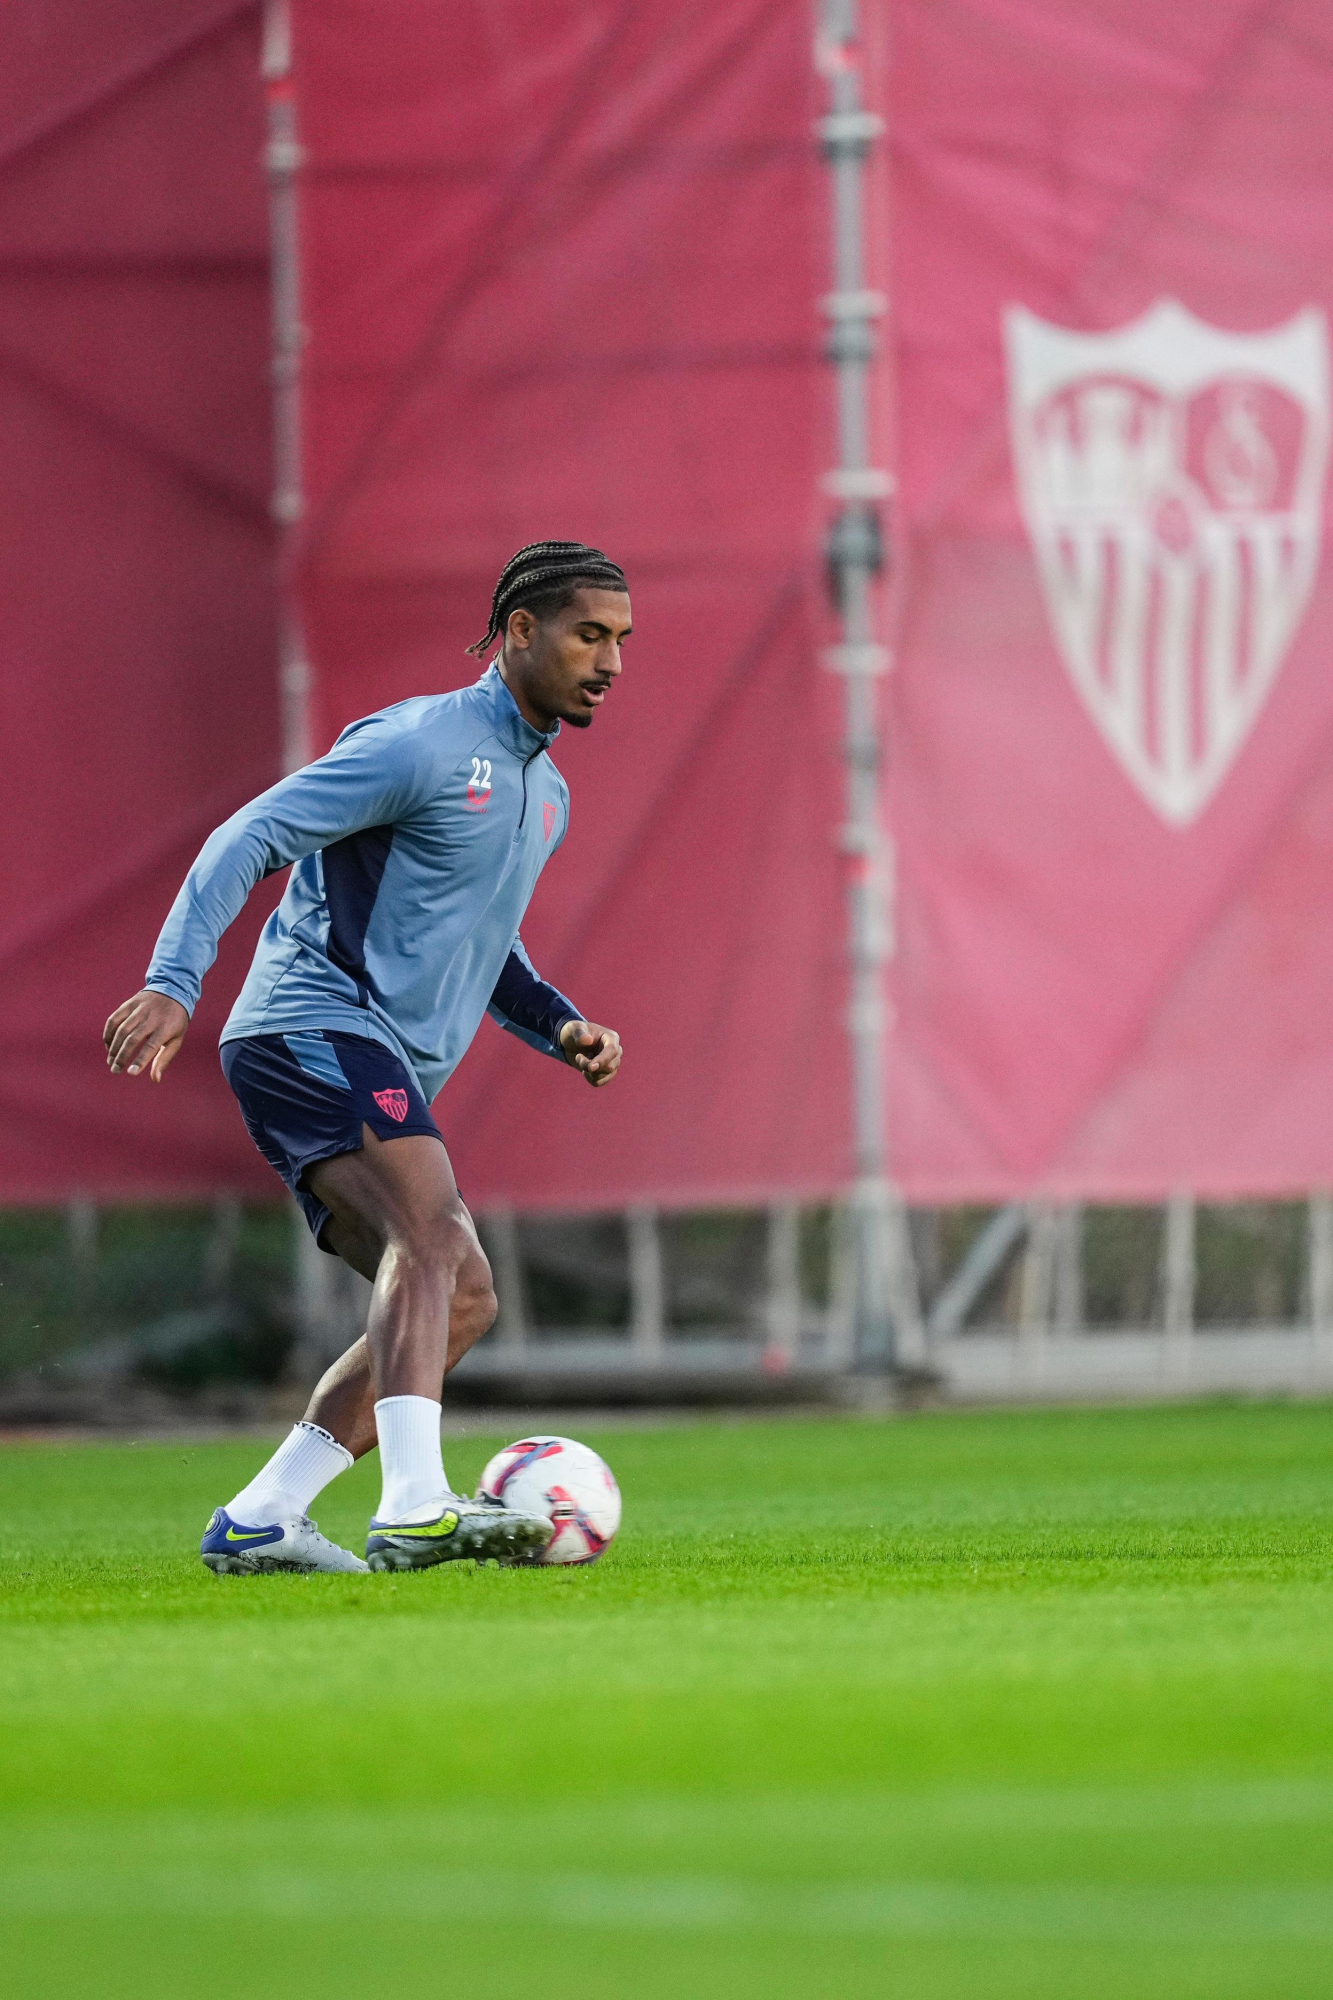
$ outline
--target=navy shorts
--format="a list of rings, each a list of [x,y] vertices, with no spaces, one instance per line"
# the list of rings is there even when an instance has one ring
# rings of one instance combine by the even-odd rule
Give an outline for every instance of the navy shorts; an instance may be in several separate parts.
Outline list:
[[[416,1133],[443,1139],[414,1077],[388,1048],[376,1041],[334,1031],[307,1030],[297,1033],[254,1036],[223,1043],[220,1051],[222,1066],[255,1144],[297,1197],[318,1243],[330,1212],[304,1184],[305,1171],[319,1161],[362,1148],[364,1124],[383,1140]]]

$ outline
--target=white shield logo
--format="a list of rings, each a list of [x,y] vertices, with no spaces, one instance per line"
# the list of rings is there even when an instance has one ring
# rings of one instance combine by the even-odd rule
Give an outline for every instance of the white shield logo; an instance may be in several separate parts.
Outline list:
[[[1307,602],[1318,565],[1329,428],[1329,365],[1326,321],[1315,307],[1262,334],[1240,335],[1213,328],[1173,301],[1159,301],[1145,316],[1109,334],[1087,334],[1052,325],[1017,307],[1006,313],[1011,428],[1020,499],[1057,645],[1083,700],[1128,775],[1167,822],[1183,826],[1198,814],[1225,776],[1273,684]]]

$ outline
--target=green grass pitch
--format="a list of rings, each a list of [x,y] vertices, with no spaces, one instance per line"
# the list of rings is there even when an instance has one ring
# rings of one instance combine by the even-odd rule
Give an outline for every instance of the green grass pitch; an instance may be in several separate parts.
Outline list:
[[[542,2000],[895,1995],[963,2000],[1301,2000],[1333,1990],[1333,1409],[1315,1404],[726,1423],[585,1431],[620,1475],[628,1506],[620,1543],[589,1571],[504,1572],[459,1566],[407,1577],[214,1579],[193,1554],[206,1516],[255,1466],[255,1445],[13,1446],[0,1453],[0,1978],[10,1996],[215,2000],[540,1994]],[[315,1511],[329,1533],[355,1543],[378,1490],[373,1462],[338,1482]],[[454,1483],[472,1484],[498,1436],[451,1443]]]

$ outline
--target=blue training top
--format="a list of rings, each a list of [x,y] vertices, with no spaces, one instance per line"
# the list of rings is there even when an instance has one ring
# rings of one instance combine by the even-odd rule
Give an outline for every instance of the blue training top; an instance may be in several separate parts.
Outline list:
[[[522,717],[495,664],[473,686],[452,693],[410,699],[348,726],[327,755],[278,783],[227,820],[207,841],[175,900],[152,957],[145,983],[193,1010],[221,937],[260,878],[295,862],[282,902],[264,926],[250,971],[221,1039],[321,1028],[363,1035],[392,1049],[415,1074],[429,1103],[466,1053],[485,1010],[529,1044],[561,1059],[558,1030],[580,1010],[536,974],[519,938],[519,926],[543,866],[566,837],[569,789],[547,754],[557,729],[543,736]]]

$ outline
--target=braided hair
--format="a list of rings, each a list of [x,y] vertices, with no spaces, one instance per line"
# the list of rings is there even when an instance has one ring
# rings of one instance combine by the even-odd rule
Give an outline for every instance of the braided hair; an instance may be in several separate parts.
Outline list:
[[[504,567],[493,593],[489,624],[484,637],[466,650],[478,656],[504,633],[510,613],[522,606],[545,614],[565,607],[579,586],[622,591],[628,588],[622,569],[601,551],[578,542],[545,541],[520,549]]]

